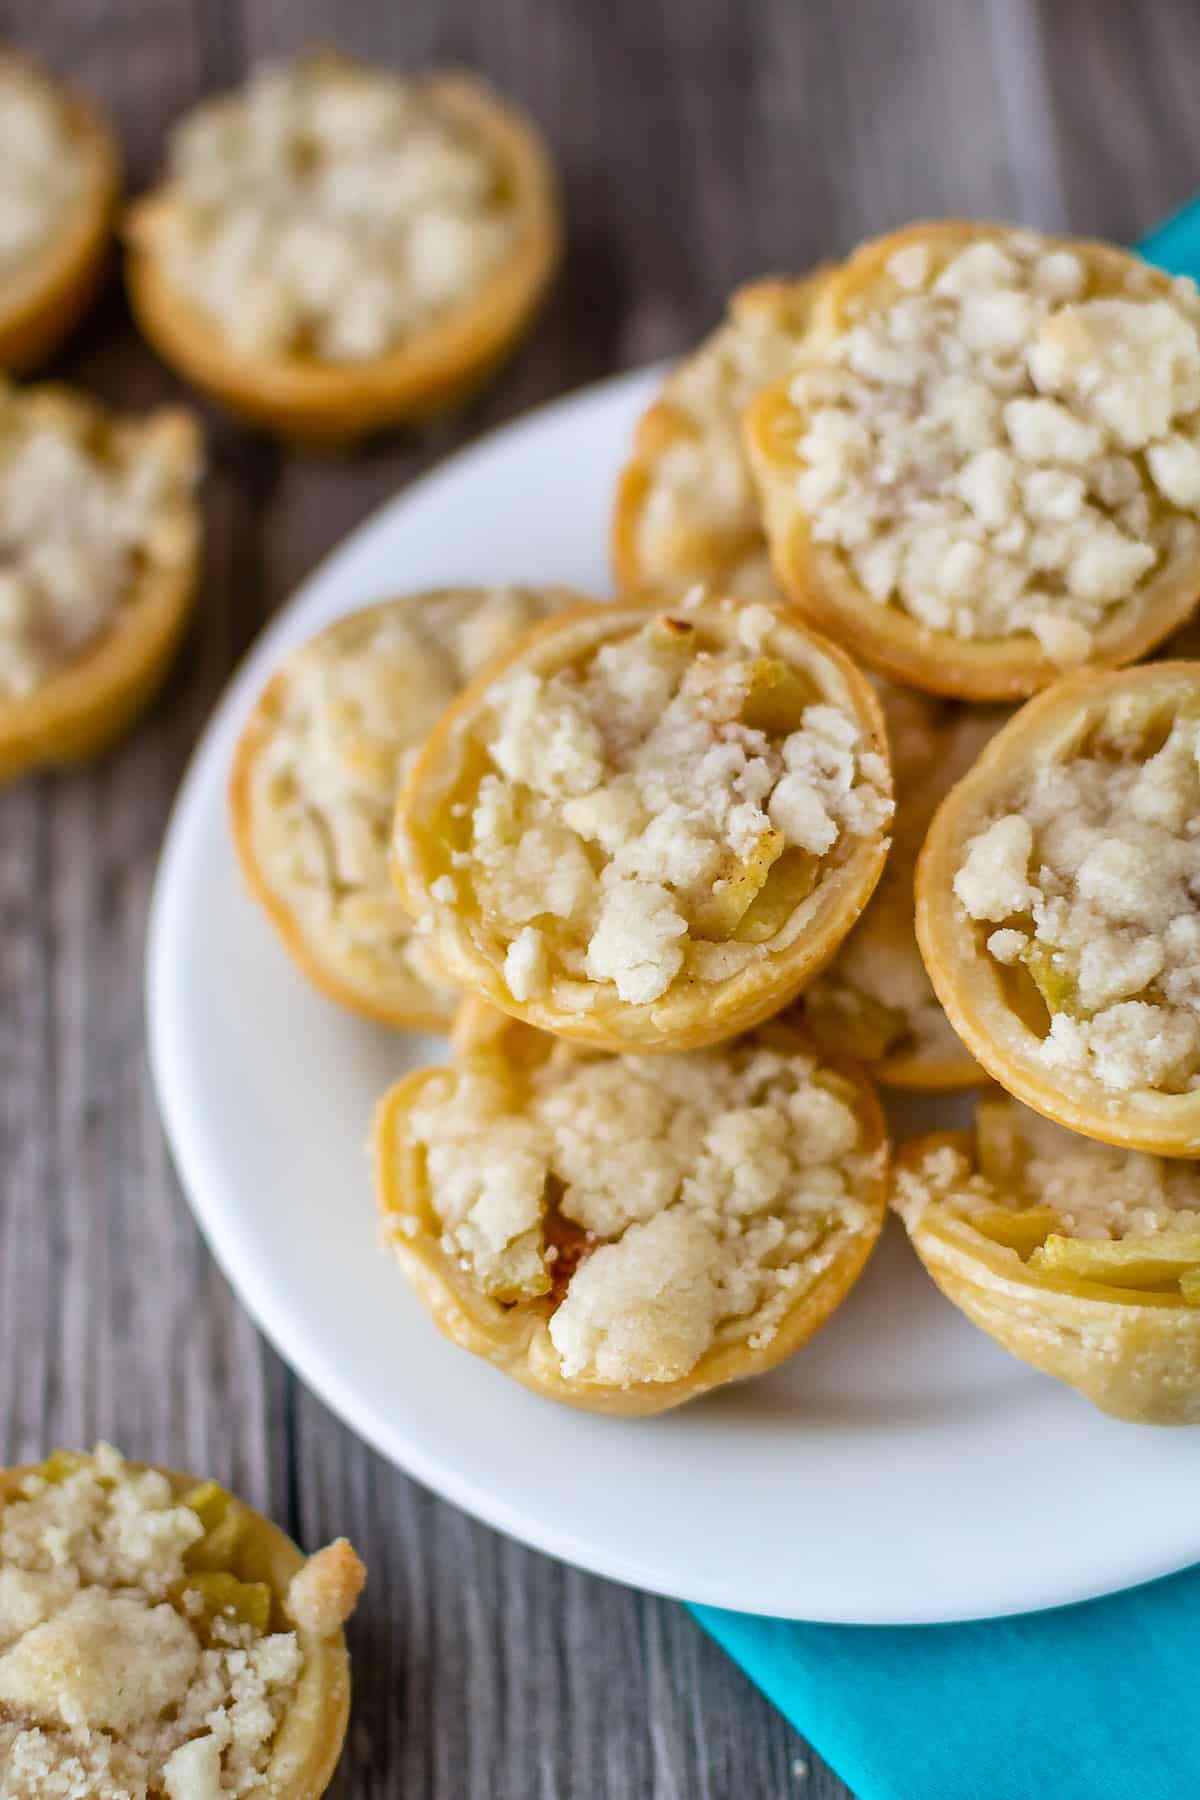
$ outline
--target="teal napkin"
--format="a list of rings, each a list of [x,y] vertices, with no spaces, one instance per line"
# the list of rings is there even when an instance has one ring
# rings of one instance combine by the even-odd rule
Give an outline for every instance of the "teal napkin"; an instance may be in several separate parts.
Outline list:
[[[782,1621],[695,1606],[693,1614],[862,1800],[1198,1800],[1200,1786],[1200,1572],[1200,1568],[1098,1601],[1020,1617],[950,1626],[848,1627]],[[1139,253],[1171,273],[1200,276],[1200,196],[1138,243]]]

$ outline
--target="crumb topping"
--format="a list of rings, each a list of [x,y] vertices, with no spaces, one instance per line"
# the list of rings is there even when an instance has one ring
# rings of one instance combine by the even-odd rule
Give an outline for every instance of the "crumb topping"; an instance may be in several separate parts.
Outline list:
[[[1075,1240],[1103,1242],[1168,1236],[1177,1241],[1191,1233],[1200,1259],[1200,1171],[1195,1164],[1112,1146],[1077,1135],[1007,1097],[981,1101],[976,1111],[975,1140],[971,1155],[947,1144],[930,1150],[914,1170],[900,1165],[895,1173],[896,1205],[908,1223],[915,1224],[929,1204],[947,1202],[971,1219],[1001,1207],[1019,1210],[1046,1209],[1054,1218],[1044,1221],[1043,1237],[1060,1232]]]
[[[1156,742],[1125,732],[1116,716],[1066,761],[1043,761],[1010,806],[970,840],[953,885],[958,901],[985,932],[986,951],[994,963],[1029,977],[1050,1018],[1038,1054],[1048,1068],[1087,1074],[1114,1092],[1148,1089],[1179,1093],[1200,1089],[1200,708],[1181,708]]]
[[[309,354],[322,361],[353,363],[380,356],[473,297],[519,242],[516,212],[503,164],[487,141],[439,97],[436,85],[406,80],[334,57],[309,57],[288,66],[263,68],[242,91],[202,104],[172,133],[169,160],[172,206],[159,222],[157,244],[168,280],[207,316],[237,350],[253,355]]]
[[[273,1738],[296,1691],[304,1657],[294,1632],[261,1629],[227,1607],[205,1617],[199,1592],[206,1577],[188,1573],[187,1553],[206,1533],[199,1513],[175,1500],[166,1478],[155,1470],[135,1471],[110,1446],[100,1445],[92,1457],[57,1456],[0,1510],[0,1789],[9,1800],[151,1800],[224,1800],[228,1796],[261,1796]]]
[[[947,251],[915,243],[895,253],[869,291],[849,301],[847,327],[819,347],[792,379],[790,393],[803,418],[794,491],[816,542],[838,551],[861,588],[880,606],[896,606],[922,625],[965,639],[994,640],[1032,632],[1049,658],[1064,667],[1087,659],[1095,631],[1174,560],[1195,554],[1200,536],[1200,298],[1190,280],[1170,283],[1132,261],[1119,286],[1090,272],[1086,257],[1022,230]]]
[[[163,414],[140,422],[107,419],[93,407],[50,387],[24,390],[0,384],[0,701],[25,699],[87,651],[111,627],[145,567],[177,559],[180,534],[180,507],[197,478],[197,453],[192,433],[179,416]]]
[[[503,1302],[542,1300],[563,1377],[622,1385],[679,1380],[713,1347],[737,1341],[763,1347],[849,1239],[873,1226],[872,1214],[860,1196],[878,1170],[846,1082],[803,1051],[782,1051],[755,1035],[716,1050],[651,1056],[579,1057],[557,1044],[546,1061],[524,1076],[497,1055],[478,1055],[430,1081],[408,1121],[420,1150],[443,1247],[485,1292]],[[574,1246],[564,1277],[564,1235]]]
[[[818,1042],[831,1050],[874,1063],[895,1055],[912,1056],[929,1065],[962,1061],[967,1054],[937,1001],[918,948],[913,925],[915,866],[928,824],[940,802],[969,767],[1004,718],[998,710],[971,709],[881,682],[897,798],[893,845],[879,885],[862,917],[825,973],[804,992],[803,1013]]]
[[[23,263],[43,250],[61,227],[64,216],[73,206],[84,189],[86,172],[64,104],[52,85],[10,60],[0,61],[0,267],[10,274],[19,271]]]
[[[808,325],[813,285],[812,280],[791,283],[767,281],[734,294],[728,319],[667,378],[656,406],[670,421],[670,438],[646,463],[648,486],[637,518],[636,545],[641,580],[667,591],[684,592],[694,581],[707,580],[747,599],[778,599],[778,589],[771,572],[757,499],[741,439],[740,417],[757,391],[790,369]]]
[[[826,862],[839,860],[855,841],[884,831],[892,810],[885,759],[864,743],[856,719],[821,697],[814,682],[767,653],[775,616],[765,607],[746,608],[741,644],[706,648],[688,616],[657,618],[547,678],[521,666],[496,679],[480,736],[487,765],[475,788],[450,882],[479,908],[514,998],[539,994],[553,981],[556,998],[577,1009],[593,1004],[597,986],[634,1005],[655,1001],[678,980],[722,980],[764,951],[785,946],[804,927]]]
[[[265,878],[332,963],[352,971],[375,991],[392,980],[423,985],[434,1005],[452,1005],[450,985],[395,894],[388,872],[388,851],[396,792],[408,761],[440,714],[478,668],[563,602],[554,590],[497,589],[448,591],[382,603],[341,620],[293,653],[284,667],[268,743],[251,771],[254,851]]]

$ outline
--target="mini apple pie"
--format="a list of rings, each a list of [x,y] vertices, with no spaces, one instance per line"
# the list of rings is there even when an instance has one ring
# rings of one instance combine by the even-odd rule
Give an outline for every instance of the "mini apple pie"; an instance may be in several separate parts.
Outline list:
[[[0,368],[24,371],[47,358],[78,320],[94,293],[104,269],[120,188],[119,154],[112,131],[90,104],[33,64],[9,52],[0,52]]]
[[[457,403],[484,380],[528,323],[557,265],[560,248],[558,201],[547,155],[532,126],[479,83],[460,74],[403,79],[328,53],[257,73],[246,90],[201,105],[173,133],[166,182],[128,213],[128,280],[133,308],[146,335],[172,365],[237,414],[284,435],[323,443],[349,440],[394,422],[418,419]]]
[[[343,1538],[307,1560],[281,1531],[216,1485],[129,1463],[103,1443],[89,1456],[59,1451],[40,1467],[0,1472],[0,1790],[8,1800],[48,1800],[49,1796],[95,1796],[97,1800],[263,1800],[315,1800],[325,1791],[340,1752],[349,1710],[349,1668],[341,1627],[355,1604],[366,1571]]]
[[[343,617],[291,654],[268,684],[245,725],[235,753],[230,788],[233,834],[247,882],[305,974],[336,1000],[385,1023],[410,1028],[447,1029],[458,997],[395,894],[387,866],[395,797],[406,762],[467,679],[547,614],[579,598],[556,589],[444,589],[387,601]]]
[[[882,683],[881,689],[897,795],[893,846],[880,883],[864,914],[824,974],[807,989],[799,1004],[808,1029],[820,1047],[864,1062],[876,1080],[901,1089],[946,1090],[968,1087],[984,1080],[982,1071],[951,1028],[930,984],[914,933],[914,878],[917,856],[931,817],[953,784],[964,774],[1005,717],[998,709],[974,709]]]
[[[1073,665],[1118,666],[1144,654],[1182,622],[1200,595],[1200,300],[1193,282],[1172,279],[1116,248],[1000,227],[951,223],[917,225],[864,246],[825,282],[798,367],[763,392],[748,410],[746,428],[777,575],[804,614],[884,673],[942,694],[1000,700],[1031,694]]]
[[[1052,1119],[1106,1142],[1173,1156],[1200,1157],[1200,663],[1178,662],[1069,678],[1016,713],[942,805],[927,836],[917,874],[917,933],[929,975],[952,1023],[979,1062],[1009,1091]]]
[[[1200,1423],[1200,1166],[1090,1141],[1047,1121],[1005,1096],[979,1102],[971,1132],[940,1133],[905,1146],[897,1160],[894,1203],[924,1264],[940,1288],[973,1322],[1021,1359],[1077,1388],[1107,1413],[1145,1423]]]
[[[593,1411],[631,1414],[656,1412],[779,1364],[808,1339],[849,1292],[879,1234],[887,1200],[887,1149],[879,1103],[862,1073],[819,1059],[804,1036],[776,1022],[720,1048],[655,1056],[607,1055],[583,1051],[466,1001],[451,1067],[418,1071],[395,1086],[379,1105],[375,1130],[377,1188],[386,1236],[418,1294],[444,1334],[544,1396]]]
[[[761,1021],[793,997],[832,955],[866,903],[883,867],[892,802],[881,713],[871,685],[843,653],[779,610],[727,599],[685,602],[674,614],[613,605],[551,620],[469,688],[437,725],[413,765],[397,813],[394,868],[401,892],[443,966],[463,987],[533,1025],[608,1049],[688,1049],[719,1041]]]
[[[0,385],[0,780],[31,769],[82,760],[99,752],[120,734],[157,691],[186,622],[198,569],[200,526],[195,496],[200,460],[198,432],[189,414],[166,410],[140,419],[111,415],[80,394],[58,387],[17,388]]]
[[[766,279],[740,289],[731,298],[726,321],[669,375],[659,396],[637,425],[632,455],[619,480],[612,526],[612,556],[618,580],[624,588],[683,594],[697,583],[749,599],[779,599],[779,588],[770,569],[759,504],[742,444],[740,415],[758,390],[791,367],[810,323],[813,300],[826,271],[797,280]]]

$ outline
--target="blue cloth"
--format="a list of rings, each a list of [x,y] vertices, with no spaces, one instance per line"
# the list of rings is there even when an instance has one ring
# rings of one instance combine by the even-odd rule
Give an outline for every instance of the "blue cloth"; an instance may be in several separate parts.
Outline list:
[[[1101,1600],[1022,1617],[958,1625],[896,1628],[831,1626],[760,1618],[702,1607],[692,1609],[700,1622],[863,1800],[1200,1800],[1200,1572],[1200,1568]],[[1141,241],[1139,252],[1171,273],[1200,277],[1200,196]]]

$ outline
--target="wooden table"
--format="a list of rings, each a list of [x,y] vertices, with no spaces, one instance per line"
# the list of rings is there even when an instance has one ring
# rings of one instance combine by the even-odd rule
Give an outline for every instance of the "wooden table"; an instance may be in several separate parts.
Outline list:
[[[367,1557],[372,1577],[353,1631],[357,1701],[336,1795],[347,1800],[730,1800],[831,1799],[847,1791],[677,1606],[621,1590],[516,1547],[434,1499],[357,1443],[288,1373],[243,1315],[194,1230],[160,1133],[145,1061],[141,977],[147,905],[163,824],[185,760],[234,661],[315,560],[388,495],[474,433],[570,387],[684,347],[716,320],[730,285],[765,270],[799,270],[909,216],[965,212],[1132,239],[1200,183],[1200,10],[1171,0],[976,0],[408,0],[6,0],[5,33],[90,89],[118,118],[135,187],[153,176],[171,120],[200,94],[238,79],[256,59],[322,38],[399,65],[460,61],[480,68],[536,114],[560,158],[570,213],[571,252],[554,300],[534,339],[466,418],[345,461],[290,455],[212,420],[206,582],[194,635],[165,697],[127,745],[96,768],[65,778],[22,782],[0,796],[0,1454],[7,1463],[106,1435],[132,1454],[216,1474],[310,1545],[346,1531]],[[134,335],[115,282],[62,362],[60,371],[113,401],[141,407],[179,390]]]

